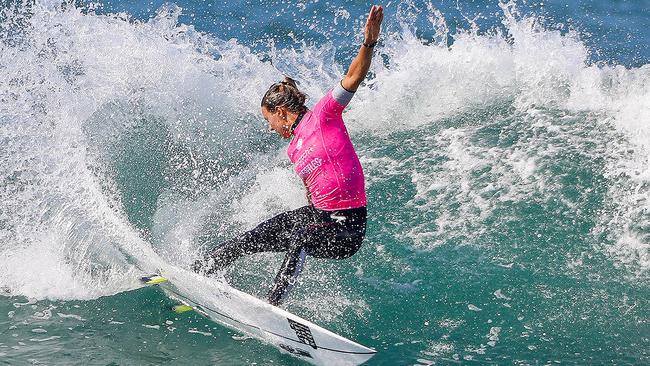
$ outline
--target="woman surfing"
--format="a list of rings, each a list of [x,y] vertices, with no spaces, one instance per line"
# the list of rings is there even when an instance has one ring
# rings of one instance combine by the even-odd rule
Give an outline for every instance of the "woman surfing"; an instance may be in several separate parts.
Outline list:
[[[306,186],[309,205],[280,214],[260,224],[255,228],[219,245],[202,259],[195,262],[192,267],[194,271],[208,275],[224,268],[241,256],[261,252],[287,252],[267,297],[269,303],[278,306],[287,295],[301,271],[307,256],[334,259],[345,259],[355,254],[361,246],[365,235],[367,215],[366,205],[365,180],[362,168],[343,121],[341,114],[368,73],[383,18],[383,7],[372,5],[364,30],[364,40],[345,77],[310,110],[304,104],[307,96],[299,91],[295,82],[288,77],[270,87],[263,97],[261,103],[261,113],[272,129],[285,139],[290,139],[287,152],[294,169]]]

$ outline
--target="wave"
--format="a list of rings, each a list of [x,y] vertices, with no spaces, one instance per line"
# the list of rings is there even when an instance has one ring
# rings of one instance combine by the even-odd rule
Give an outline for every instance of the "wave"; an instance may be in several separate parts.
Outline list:
[[[124,13],[99,15],[91,8],[45,2],[31,6],[6,8],[2,16],[0,62],[0,200],[0,256],[0,285],[11,294],[38,298],[83,299],[115,293],[131,287],[142,263],[187,265],[202,247],[249,227],[272,214],[304,204],[299,180],[290,173],[279,141],[267,132],[259,113],[259,96],[286,72],[300,81],[312,104],[345,70],[337,61],[333,43],[256,51],[234,40],[225,41],[177,21],[182,10],[174,5],[164,5],[150,21],[139,21]],[[650,127],[643,123],[650,113],[650,66],[629,68],[588,63],[589,52],[576,31],[560,31],[544,25],[538,17],[519,15],[514,1],[503,5],[503,27],[480,33],[476,27],[450,34],[442,14],[431,5],[427,12],[435,37],[428,41],[415,37],[407,11],[397,15],[398,30],[387,35],[372,69],[373,77],[360,89],[345,117],[360,151],[372,196],[394,198],[375,204],[377,236],[370,241],[392,241],[406,247],[429,250],[449,242],[507,247],[495,233],[522,218],[517,208],[540,202],[553,214],[548,202],[558,199],[573,220],[589,215],[581,244],[569,251],[572,267],[585,255],[603,253],[630,276],[646,278],[650,267],[648,200]],[[389,211],[404,207],[408,220],[390,230]],[[601,179],[581,186],[565,177],[581,177],[580,168]],[[511,246],[496,254],[515,260]],[[541,250],[547,253],[558,249],[558,243]],[[577,170],[556,169],[563,164]]]

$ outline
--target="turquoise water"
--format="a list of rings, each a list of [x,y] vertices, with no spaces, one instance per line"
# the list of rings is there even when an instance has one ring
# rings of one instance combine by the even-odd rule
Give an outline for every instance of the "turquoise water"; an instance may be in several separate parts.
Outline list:
[[[392,1],[386,4],[385,33],[367,83],[360,89],[344,116],[366,173],[370,213],[367,239],[359,254],[343,262],[309,258],[301,281],[284,308],[379,351],[368,365],[505,364],[650,364],[650,303],[650,61],[647,1],[600,1],[525,3]],[[359,28],[368,5],[360,2],[152,2],[120,1],[68,4],[45,0],[33,6],[2,2],[0,23],[0,363],[15,365],[303,364],[271,347],[208,321],[194,313],[175,314],[168,309],[175,304],[156,288],[138,288],[139,264],[189,266],[201,247],[218,243],[274,214],[306,204],[301,182],[294,175],[284,153],[287,144],[268,132],[259,113],[259,98],[270,84],[286,73],[296,78],[312,103],[340,78],[355,51]],[[262,298],[282,258],[270,253],[245,258],[223,275],[233,285]]]

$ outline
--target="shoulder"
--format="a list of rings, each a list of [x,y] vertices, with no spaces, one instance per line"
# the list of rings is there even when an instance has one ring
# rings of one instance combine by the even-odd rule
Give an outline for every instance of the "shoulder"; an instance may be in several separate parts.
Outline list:
[[[327,92],[320,100],[315,107],[314,110],[320,113],[336,113],[340,114],[345,108],[347,106],[354,95],[354,93],[349,91],[345,89],[338,83],[335,87]]]

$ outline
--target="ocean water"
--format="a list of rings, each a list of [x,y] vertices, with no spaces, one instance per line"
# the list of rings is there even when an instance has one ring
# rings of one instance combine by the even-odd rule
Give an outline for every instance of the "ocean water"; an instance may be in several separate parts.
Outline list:
[[[386,2],[383,33],[368,80],[358,92],[344,116],[368,178],[369,224],[366,242],[359,253],[346,261],[308,259],[303,277],[284,308],[379,351],[368,365],[499,364],[650,364],[650,29],[650,1],[390,1]],[[269,133],[259,112],[259,99],[270,84],[290,74],[313,103],[340,79],[361,41],[361,28],[370,4],[358,1],[133,1],[67,2],[44,0],[0,3],[0,363],[11,365],[300,365],[304,363],[271,347],[208,321],[194,313],[175,314],[168,309],[174,303],[156,288],[137,288],[138,263],[188,267],[201,248],[229,238],[271,216],[306,203],[301,182],[292,171],[285,154],[286,142]],[[264,296],[281,258],[274,254],[259,254],[239,261],[223,275],[231,284],[257,296]]]

